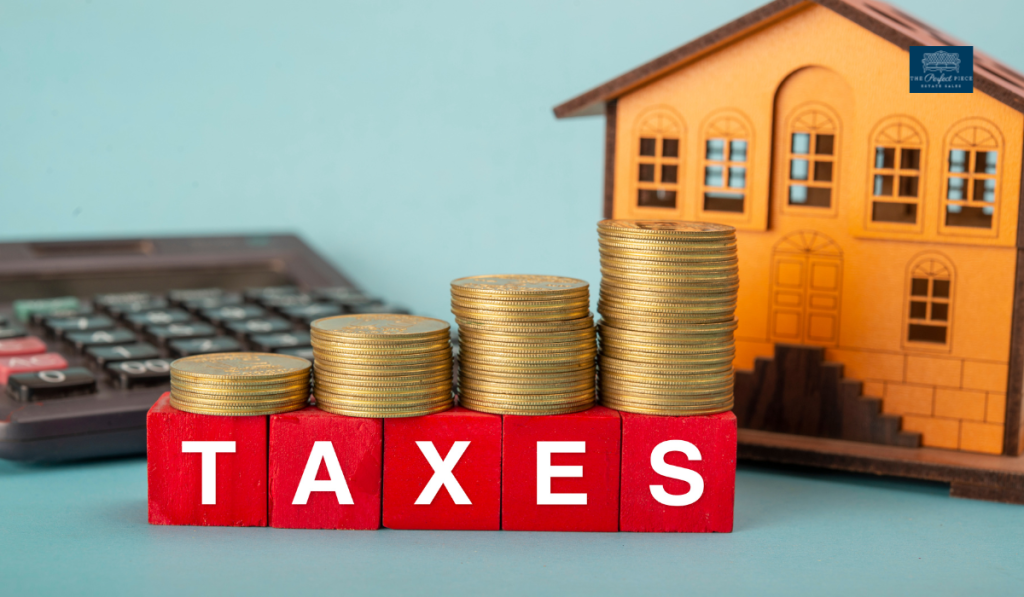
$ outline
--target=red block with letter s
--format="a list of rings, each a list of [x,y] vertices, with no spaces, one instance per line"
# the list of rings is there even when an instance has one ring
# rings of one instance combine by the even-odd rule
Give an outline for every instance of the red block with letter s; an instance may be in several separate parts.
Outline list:
[[[737,440],[737,420],[732,412],[703,416],[670,417],[641,415],[622,412],[622,460],[620,530],[639,532],[732,532],[733,525]]]

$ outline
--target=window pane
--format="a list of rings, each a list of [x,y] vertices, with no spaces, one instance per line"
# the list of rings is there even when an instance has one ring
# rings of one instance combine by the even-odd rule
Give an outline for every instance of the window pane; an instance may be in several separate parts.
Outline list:
[[[932,297],[937,298],[949,298],[950,284],[950,280],[935,279],[937,280],[933,280]]]
[[[729,175],[728,186],[731,188],[745,188],[745,183],[746,167],[729,167]]]
[[[990,203],[994,203],[995,193],[995,179],[975,179],[974,184],[973,201],[982,201]]]
[[[656,146],[656,140],[652,138],[640,138],[640,156],[655,156]]]
[[[996,174],[997,152],[991,151],[987,152],[976,152],[975,171],[977,173]]]
[[[640,189],[638,192],[638,205],[646,207],[659,207],[674,208],[676,203],[676,195],[675,191]]]
[[[972,207],[956,205],[947,205],[946,224],[948,226],[983,228],[992,228],[992,211],[990,207]]]
[[[832,168],[833,166],[832,162],[816,162],[814,166],[814,181],[829,182],[832,180]]]
[[[874,190],[873,192],[874,196],[892,196],[893,177],[889,175],[874,175]]]
[[[661,182],[666,183],[677,183],[677,165],[662,165]]]
[[[806,133],[793,133],[792,138],[791,153],[796,154],[806,154],[810,153],[810,134]]]
[[[916,220],[917,205],[913,204],[886,202],[873,202],[872,211],[872,220],[878,222],[904,223],[915,224]]]
[[[655,170],[654,164],[639,164],[639,181],[644,182],[654,182]]]
[[[965,191],[966,183],[966,179],[958,178],[954,178],[950,177],[948,181],[947,199],[958,200],[962,200],[966,198]]]
[[[910,306],[910,317],[916,319],[925,319],[927,310],[927,303],[918,301],[911,301]]]
[[[708,139],[706,143],[706,159],[713,161],[724,161],[725,157],[724,153],[725,147],[725,139]]]
[[[899,185],[898,194],[902,197],[918,197],[918,176],[899,176]]]
[[[792,204],[802,205],[806,203],[807,199],[807,187],[800,185],[789,185],[789,203]]]
[[[704,185],[710,187],[723,187],[723,168],[719,166],[709,166],[705,168],[705,176]]]
[[[933,342],[931,343],[945,344],[946,338],[946,326],[941,326],[917,324],[912,324],[908,326],[908,338],[910,341]]]
[[[911,292],[912,296],[928,296],[928,284],[929,280],[926,278],[913,278],[912,281]]]
[[[948,304],[942,303],[932,303],[931,308],[931,315],[930,319],[933,321],[948,321]]]
[[[823,135],[817,135],[815,153],[819,155],[833,155],[834,135]]]
[[[729,160],[735,162],[747,162],[747,142],[744,140],[732,140],[730,143],[730,147]]]
[[[663,141],[663,157],[678,157],[678,150],[679,144],[678,139],[670,138],[665,138]]]
[[[807,206],[830,208],[831,189],[827,188],[820,188],[812,187],[808,189]]]
[[[742,213],[744,206],[744,194],[732,193],[709,192],[704,194],[704,211],[714,211]]]
[[[953,149],[955,150],[950,150],[949,159],[949,172],[967,172],[967,151]]]
[[[809,164],[808,160],[798,159],[791,160],[790,177],[793,180],[808,180]]]
[[[905,148],[901,150],[901,155],[900,168],[907,170],[920,170],[920,149],[907,149]]]
[[[875,168],[894,168],[894,163],[895,149],[887,147],[876,147],[875,160]]]

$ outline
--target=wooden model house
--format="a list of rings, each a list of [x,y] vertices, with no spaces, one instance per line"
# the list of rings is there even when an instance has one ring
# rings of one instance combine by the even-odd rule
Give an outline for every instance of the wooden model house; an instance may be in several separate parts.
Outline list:
[[[555,108],[557,117],[606,115],[605,217],[712,221],[733,225],[738,229],[741,284],[737,335],[737,414],[744,426],[762,430],[908,446],[1016,456],[1022,452],[1021,387],[1024,376],[1024,335],[1020,217],[1024,115],[1024,76],[975,51],[973,94],[909,93],[909,46],[964,45],[889,5],[867,0],[777,0]],[[810,357],[789,354],[795,345],[811,348]],[[851,400],[864,412],[851,413]]]

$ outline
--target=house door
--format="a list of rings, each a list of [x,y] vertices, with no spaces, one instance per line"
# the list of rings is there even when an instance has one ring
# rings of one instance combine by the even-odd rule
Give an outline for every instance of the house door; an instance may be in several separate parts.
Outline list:
[[[838,342],[839,324],[839,313],[842,279],[842,253],[837,244],[822,233],[812,231],[801,231],[785,236],[774,248],[772,260],[771,326],[772,340],[778,342],[825,345],[834,345]]]

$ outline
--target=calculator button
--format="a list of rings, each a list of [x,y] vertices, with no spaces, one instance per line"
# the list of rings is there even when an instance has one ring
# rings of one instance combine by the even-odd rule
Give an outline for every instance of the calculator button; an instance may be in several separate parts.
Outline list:
[[[169,342],[170,349],[175,355],[183,357],[200,354],[206,354],[224,352],[234,352],[243,350],[241,344],[233,338],[222,336],[218,337],[202,339],[173,340]]]
[[[46,353],[47,348],[44,342],[38,338],[33,336],[28,337],[0,340],[0,357],[36,354]]]
[[[51,318],[46,320],[44,325],[52,334],[58,337],[63,337],[67,332],[105,330],[115,327],[115,322],[109,317],[105,315],[84,315],[84,316],[60,318]]]
[[[243,303],[241,295],[233,293],[231,294],[224,294],[218,297],[201,298],[184,301],[181,306],[194,313],[207,309],[214,309],[226,306],[239,305]]]
[[[300,290],[294,286],[277,286],[273,287],[250,288],[245,291],[245,297],[249,300],[259,302],[263,299],[271,297],[289,295],[299,294]]]
[[[256,305],[248,304],[243,304],[210,309],[206,309],[200,312],[202,316],[215,324],[225,324],[232,321],[241,321],[263,317],[265,313],[264,309]]]
[[[139,330],[152,325],[168,325],[178,323],[186,323],[192,318],[188,312],[178,309],[164,309],[127,315],[125,319],[132,325]]]
[[[313,350],[311,347],[303,347],[301,348],[288,348],[276,351],[280,354],[282,354],[304,358],[311,361],[314,359]]]
[[[368,304],[348,308],[346,312],[354,314],[410,314],[410,311],[404,308],[386,304]]]
[[[268,308],[278,309],[286,307],[290,307],[306,305],[316,302],[313,296],[303,293],[296,294],[274,295],[260,298],[258,302],[262,305]]]
[[[216,335],[216,328],[207,323],[201,322],[192,322],[181,324],[173,324],[165,326],[147,326],[146,331],[151,338],[159,345],[165,347],[170,340],[180,339],[199,338],[211,337]]]
[[[5,357],[0,357],[0,383],[7,383],[8,377],[15,374],[55,369],[67,369],[67,361],[58,353],[45,353],[45,354]]]
[[[46,370],[36,372],[11,375],[8,380],[7,391],[10,396],[20,401],[32,401],[95,393],[97,386],[96,379],[89,370],[81,367],[62,369]]]
[[[288,332],[292,330],[292,323],[282,318],[274,317],[269,318],[262,318],[231,322],[227,323],[225,327],[232,332],[240,339],[253,334],[267,334]]]
[[[132,332],[128,330],[119,328],[110,330],[101,330],[89,332],[69,332],[65,335],[65,339],[73,345],[80,351],[92,346],[123,344],[135,343],[136,339],[136,335]]]
[[[133,303],[144,303],[156,297],[148,292],[126,292],[124,293],[98,294],[94,296],[93,303],[100,309],[108,310],[112,307],[125,305]]]
[[[61,311],[65,312],[72,311],[78,311],[82,306],[78,298],[70,296],[44,299],[18,300],[13,303],[14,314],[20,321],[28,321],[33,313],[39,313],[46,314]]]
[[[333,288],[321,288],[313,291],[313,295],[320,300],[328,302],[332,302],[344,305],[352,304],[352,305],[369,303],[374,302],[381,302],[380,300],[370,297],[355,289],[344,287],[335,287]]]
[[[106,369],[113,379],[114,383],[121,388],[130,388],[144,386],[162,385],[169,382],[170,376],[170,361],[166,359],[148,359],[140,360],[124,361],[108,364]]]
[[[114,362],[132,360],[142,360],[156,358],[161,356],[157,348],[147,343],[137,343],[135,344],[112,346],[96,346],[87,348],[86,353],[98,366],[103,367],[110,363]]]
[[[0,326],[0,339],[7,339],[23,337],[27,334],[24,329],[14,324],[7,324],[9,325]]]
[[[282,308],[281,313],[294,321],[308,324],[317,319],[341,314],[344,312],[341,306],[333,303],[316,303],[308,305]]]
[[[250,342],[254,350],[262,352],[277,352],[282,349],[293,348],[298,348],[310,346],[310,333],[306,332],[291,332],[289,333],[263,334],[251,336]]]
[[[199,289],[185,289],[169,290],[168,297],[170,301],[177,304],[181,304],[190,301],[204,299],[217,298],[226,293],[222,288],[203,288]]]
[[[32,324],[39,326],[45,326],[45,320],[52,318],[56,319],[61,318],[70,318],[94,315],[93,311],[89,308],[83,307],[78,309],[66,310],[47,312],[35,312],[30,315],[29,320]]]
[[[167,300],[161,297],[153,297],[143,301],[111,305],[105,310],[115,317],[124,317],[130,314],[148,312],[168,309],[170,305]]]

